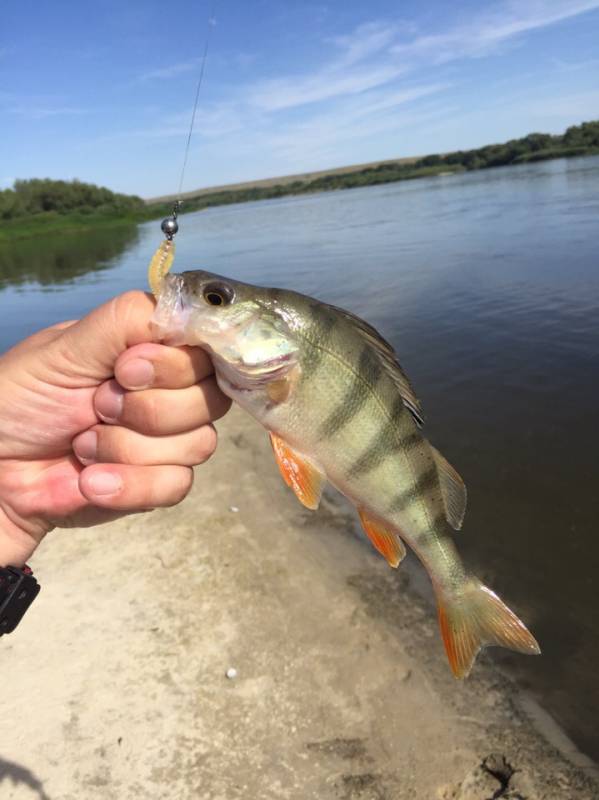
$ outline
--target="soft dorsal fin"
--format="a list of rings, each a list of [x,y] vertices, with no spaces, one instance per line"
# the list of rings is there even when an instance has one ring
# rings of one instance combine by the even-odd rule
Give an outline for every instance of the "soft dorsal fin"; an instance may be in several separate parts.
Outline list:
[[[436,448],[431,445],[431,449],[437,468],[446,515],[447,520],[453,529],[458,530],[461,528],[466,509],[467,497],[467,492],[466,487],[461,477]]]
[[[398,534],[391,528],[373,516],[363,507],[359,507],[358,511],[363,527],[371,542],[378,552],[385,557],[390,566],[396,568],[405,556],[406,551],[402,541]]]
[[[292,488],[297,497],[304,506],[312,510],[317,510],[323,489],[326,482],[326,477],[310,459],[298,453],[277,435],[270,433],[270,437],[276,460],[283,478],[288,486]]]
[[[389,342],[385,340],[375,328],[359,317],[341,308],[334,306],[328,306],[333,310],[341,315],[361,334],[364,339],[373,349],[383,367],[394,382],[406,407],[410,412],[419,427],[424,424],[420,403],[406,374],[397,359],[397,355]]]

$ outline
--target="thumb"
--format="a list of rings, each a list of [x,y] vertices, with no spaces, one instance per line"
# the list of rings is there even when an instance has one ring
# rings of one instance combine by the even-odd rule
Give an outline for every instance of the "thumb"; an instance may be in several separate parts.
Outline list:
[[[153,340],[150,321],[155,305],[152,295],[139,291],[131,291],[115,297],[63,331],[61,335],[48,344],[48,358],[45,366],[60,374],[65,386],[76,386],[95,385],[113,375],[115,362],[120,354],[130,346]]]

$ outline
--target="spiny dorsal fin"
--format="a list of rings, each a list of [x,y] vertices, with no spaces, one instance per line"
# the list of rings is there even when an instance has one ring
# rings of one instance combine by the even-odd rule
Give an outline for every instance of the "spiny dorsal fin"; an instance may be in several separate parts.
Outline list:
[[[447,520],[453,529],[458,530],[461,528],[466,509],[467,495],[466,487],[461,477],[436,448],[431,446],[432,453],[437,467],[446,515]]]
[[[376,329],[359,317],[341,308],[331,305],[330,308],[339,313],[358,330],[367,343],[372,346],[380,362],[396,385],[406,407],[410,412],[419,427],[424,424],[420,403],[406,374],[397,359],[396,353],[390,343],[384,339]]]

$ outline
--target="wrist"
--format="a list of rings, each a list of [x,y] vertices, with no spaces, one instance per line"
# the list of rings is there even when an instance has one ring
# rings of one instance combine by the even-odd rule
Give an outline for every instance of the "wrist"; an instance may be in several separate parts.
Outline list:
[[[4,510],[0,509],[0,567],[14,566],[20,568],[24,566],[35,550],[38,544],[33,537],[28,534],[13,523],[7,515]]]
[[[5,567],[12,566],[22,568],[26,563],[35,548],[33,547],[26,548],[10,541],[1,531],[0,534],[0,567]]]

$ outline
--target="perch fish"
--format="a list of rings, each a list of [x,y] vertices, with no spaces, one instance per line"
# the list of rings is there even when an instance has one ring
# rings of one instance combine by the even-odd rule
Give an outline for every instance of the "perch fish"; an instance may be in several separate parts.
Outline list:
[[[366,322],[346,311],[292,291],[257,287],[201,270],[165,276],[160,285],[154,320],[158,337],[171,345],[199,345],[211,355],[219,388],[258,420],[270,433],[274,454],[284,480],[306,507],[316,509],[327,480],[356,506],[363,527],[373,546],[396,568],[405,554],[404,542],[414,550],[430,576],[436,594],[441,632],[451,669],[458,679],[467,676],[481,647],[498,645],[527,654],[539,654],[539,645],[525,626],[494,592],[465,569],[454,545],[451,531],[461,528],[466,506],[466,489],[458,473],[422,434],[423,421],[419,401],[391,346]]]

